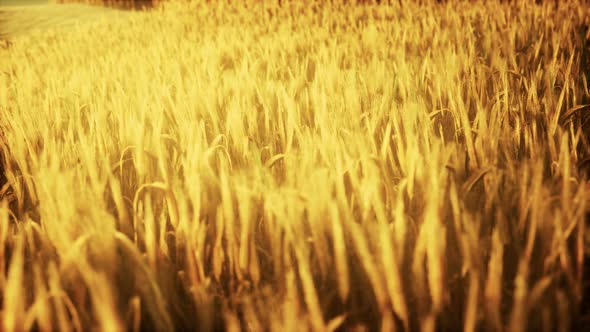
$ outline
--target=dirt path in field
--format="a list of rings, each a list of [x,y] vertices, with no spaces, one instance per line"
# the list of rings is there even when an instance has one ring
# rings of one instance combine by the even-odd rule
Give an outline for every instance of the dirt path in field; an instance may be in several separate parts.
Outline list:
[[[126,11],[109,8],[79,4],[49,4],[45,5],[15,6],[0,6],[0,39],[9,39],[30,33],[35,30],[45,30],[53,28],[73,28],[78,24],[82,24],[104,18],[108,20],[119,19],[128,16],[130,12]]]

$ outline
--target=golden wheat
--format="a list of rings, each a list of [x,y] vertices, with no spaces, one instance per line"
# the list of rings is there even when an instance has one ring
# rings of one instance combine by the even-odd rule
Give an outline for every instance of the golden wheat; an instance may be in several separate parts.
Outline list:
[[[0,320],[3,330],[222,330],[458,330],[566,330],[588,327],[588,173],[590,121],[590,6],[581,1],[536,4],[532,1],[418,3],[406,1],[377,4],[241,1],[236,3],[174,0],[112,22],[97,21],[66,30],[51,29],[12,38],[0,50]]]

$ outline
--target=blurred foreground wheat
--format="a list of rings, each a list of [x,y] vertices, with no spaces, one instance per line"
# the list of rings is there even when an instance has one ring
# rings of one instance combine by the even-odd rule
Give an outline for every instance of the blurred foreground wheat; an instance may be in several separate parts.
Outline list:
[[[0,317],[4,331],[41,330],[229,330],[321,331],[338,329],[401,330],[568,330],[588,326],[588,231],[586,227],[590,188],[585,180],[590,169],[590,70],[590,7],[578,1],[536,5],[527,0],[505,5],[495,1],[376,5],[240,2],[174,1],[110,24],[91,24],[66,32],[51,31],[16,38],[0,51]]]

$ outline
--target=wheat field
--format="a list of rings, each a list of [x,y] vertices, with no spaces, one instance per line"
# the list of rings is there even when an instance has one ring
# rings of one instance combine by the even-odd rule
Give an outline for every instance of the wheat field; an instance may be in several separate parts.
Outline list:
[[[223,1],[173,0],[115,21],[94,21],[67,29],[46,29],[0,42],[0,331],[188,331],[476,331],[566,331],[590,328],[590,235],[588,227],[590,203],[590,12],[589,2],[479,1],[394,1],[386,3]]]

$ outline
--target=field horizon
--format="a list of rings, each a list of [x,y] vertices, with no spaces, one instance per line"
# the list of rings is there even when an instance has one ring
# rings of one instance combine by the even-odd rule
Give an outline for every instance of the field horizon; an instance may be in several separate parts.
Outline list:
[[[579,331],[590,329],[590,8],[588,2],[484,1],[299,2],[169,0],[142,11],[127,11],[85,4],[0,7],[0,331],[432,331]]]
[[[103,24],[115,20],[129,17],[131,13],[126,11],[84,4],[73,3],[63,4],[49,4],[32,4],[16,6],[0,6],[0,40],[9,41],[15,38],[27,36],[49,30],[60,30],[64,33],[70,32],[78,26],[83,26],[93,22],[103,21]]]

